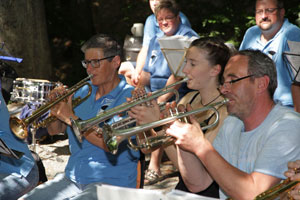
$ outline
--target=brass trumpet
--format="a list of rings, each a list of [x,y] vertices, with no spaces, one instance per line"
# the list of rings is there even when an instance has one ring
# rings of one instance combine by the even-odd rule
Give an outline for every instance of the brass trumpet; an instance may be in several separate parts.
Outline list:
[[[12,131],[18,138],[23,139],[27,138],[28,134],[28,130],[27,129],[30,124],[33,124],[34,129],[35,128],[42,127],[56,119],[57,118],[53,116],[46,118],[43,122],[39,124],[35,123],[38,118],[51,109],[51,107],[52,107],[68,97],[85,85],[88,85],[89,89],[89,91],[87,95],[83,98],[82,99],[79,97],[73,100],[72,99],[72,103],[73,107],[75,107],[84,101],[91,95],[92,89],[90,84],[86,82],[88,80],[93,76],[91,75],[88,76],[67,90],[67,93],[59,97],[55,100],[53,102],[47,103],[36,110],[32,113],[32,115],[26,118],[22,119],[22,120],[16,117],[10,117],[9,123]]]
[[[281,195],[288,192],[294,188],[300,181],[298,180],[292,181],[288,178],[289,179],[286,179],[280,183],[274,186],[262,193],[257,196],[256,196],[254,200],[271,200],[275,199]],[[300,169],[296,169],[295,172],[295,173],[299,173],[300,171]]]
[[[223,101],[217,102],[208,106],[197,109],[187,112],[183,113],[179,113],[173,116],[160,120],[151,123],[138,126],[126,129],[115,129],[110,126],[106,124],[103,127],[103,131],[102,135],[105,142],[109,150],[112,154],[116,154],[118,150],[118,146],[123,140],[128,139],[130,147],[135,150],[147,148],[147,149],[158,146],[162,145],[170,140],[172,136],[167,136],[165,135],[151,138],[149,141],[145,137],[146,143],[140,144],[138,147],[131,142],[130,137],[137,134],[151,129],[157,127],[164,125],[179,119],[187,117],[187,116],[197,114],[209,110],[213,110],[216,115],[216,119],[213,123],[200,128],[203,130],[205,130],[215,126],[219,120],[219,114],[215,106],[226,104],[228,101],[228,99],[224,99]]]
[[[92,127],[106,120],[111,118],[116,115],[124,112],[137,105],[148,102],[158,97],[168,93],[172,93],[175,94],[176,98],[176,102],[178,101],[179,97],[178,91],[174,89],[170,88],[172,87],[182,83],[187,82],[188,78],[184,78],[184,79],[159,90],[153,92],[151,96],[148,96],[142,99],[135,100],[130,102],[127,102],[108,110],[100,113],[95,117],[87,120],[75,120],[71,119],[71,122],[73,130],[79,142],[83,141],[82,140],[82,133],[83,133]]]

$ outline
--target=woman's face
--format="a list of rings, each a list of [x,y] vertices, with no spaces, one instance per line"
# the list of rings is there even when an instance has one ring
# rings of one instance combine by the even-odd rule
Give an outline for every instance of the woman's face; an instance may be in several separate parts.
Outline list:
[[[161,9],[157,14],[156,18],[160,28],[163,31],[165,35],[170,36],[174,35],[177,30],[180,23],[180,19],[179,15],[176,16],[175,14],[168,9]]]
[[[183,73],[189,78],[187,85],[190,89],[199,90],[203,88],[209,86],[207,85],[211,83],[215,84],[217,78],[218,78],[214,69],[214,68],[207,59],[207,52],[204,50],[194,46],[190,48],[189,48],[186,55],[186,63],[183,69]]]

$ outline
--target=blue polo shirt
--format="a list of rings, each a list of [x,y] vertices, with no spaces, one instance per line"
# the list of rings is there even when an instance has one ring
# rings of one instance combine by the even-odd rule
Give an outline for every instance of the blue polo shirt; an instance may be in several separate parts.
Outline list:
[[[300,28],[290,23],[286,18],[281,28],[273,38],[265,44],[262,43],[260,39],[261,35],[261,31],[258,26],[254,26],[248,29],[240,46],[240,50],[249,49],[254,49],[259,50],[268,55],[275,62],[277,71],[277,77],[278,85],[276,91],[275,89],[274,98],[275,102],[280,102],[284,105],[293,106],[293,102],[291,92],[291,87],[292,81],[289,74],[290,69],[288,63],[283,54],[285,51],[289,51],[288,43],[287,42],[288,40],[292,41],[296,41],[300,42]]]
[[[68,127],[67,131],[69,138],[69,146],[71,154],[65,170],[66,176],[70,178],[73,181],[80,184],[86,184],[98,182],[119,186],[129,187],[136,188],[137,165],[140,155],[138,151],[134,151],[127,147],[127,140],[120,144],[116,155],[107,152],[85,140],[80,144],[77,140],[75,135],[70,127]],[[102,97],[95,101],[96,92],[98,88],[92,85],[92,94],[88,99],[74,109],[76,115],[83,120],[86,120],[94,117],[105,108],[107,110],[126,102],[126,97],[132,97],[131,92],[134,88],[127,84],[124,76],[120,76],[121,80],[117,87],[113,89],[110,93]],[[75,93],[74,98],[79,96],[84,97],[88,92],[88,86],[85,86]],[[109,124],[118,121],[120,117],[116,116],[107,123]]]
[[[35,163],[30,151],[29,150],[27,145],[23,141],[18,139],[11,131],[9,125],[9,118],[10,116],[8,110],[1,92],[0,93],[0,137],[5,143],[8,147],[14,150],[21,152],[25,153],[24,154],[20,159],[13,158],[2,155],[0,155],[0,173],[3,174],[10,174],[14,175],[18,177],[26,177],[32,169]]]

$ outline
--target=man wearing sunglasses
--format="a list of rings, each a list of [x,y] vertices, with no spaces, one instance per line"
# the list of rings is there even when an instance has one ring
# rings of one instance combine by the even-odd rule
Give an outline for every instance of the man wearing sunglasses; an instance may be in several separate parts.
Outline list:
[[[229,116],[224,120],[223,124],[212,145],[203,135],[201,128],[195,119],[191,117],[191,124],[177,121],[170,125],[166,132],[170,135],[176,138],[175,144],[177,145],[179,167],[182,173],[182,177],[189,190],[195,193],[206,190],[213,181],[217,182],[220,188],[219,193],[221,199],[229,198],[243,200],[253,199],[258,195],[285,178],[283,174],[286,169],[286,163],[290,160],[294,160],[299,159],[300,153],[300,145],[299,147],[300,136],[299,132],[300,126],[300,114],[291,109],[274,102],[273,95],[277,85],[276,70],[274,63],[269,57],[258,50],[244,50],[231,57],[225,68],[223,76],[224,80],[220,89],[225,98],[228,98],[227,109]]]
[[[281,103],[286,106],[295,107],[295,110],[300,111],[300,100],[293,102],[292,94],[294,96],[298,93],[300,93],[300,87],[295,84],[292,85],[292,81],[289,74],[289,69],[290,67],[287,61],[284,57],[283,52],[289,51],[287,40],[300,42],[300,29],[296,26],[290,23],[288,19],[284,18],[285,12],[283,0],[257,0],[256,2],[255,13],[256,25],[248,29],[240,46],[240,50],[249,49],[257,49],[263,52],[273,59],[276,65],[278,85],[274,95],[274,100]]]
[[[126,101],[126,98],[131,97],[131,92],[134,88],[127,84],[124,76],[118,75],[118,69],[120,65],[122,56],[122,47],[112,38],[103,34],[97,34],[90,39],[83,45],[82,50],[85,56],[82,65],[86,69],[86,73],[93,76],[88,82],[92,88],[91,94],[86,100],[72,110],[72,97],[68,98],[68,102],[61,102],[51,109],[51,113],[55,115],[59,119],[48,126],[48,130],[50,134],[54,134],[63,132],[67,130],[69,141],[69,147],[71,155],[68,162],[64,173],[57,175],[54,179],[43,184],[35,189],[22,198],[27,199],[71,199],[74,197],[79,198],[84,192],[88,185],[91,187],[98,183],[102,183],[119,186],[135,188],[137,183],[137,165],[140,155],[138,151],[131,150],[127,145],[127,140],[119,145],[118,153],[114,155],[106,151],[107,149],[100,132],[102,124],[84,133],[84,137],[81,142],[78,141],[71,127],[71,122],[70,118],[86,120],[94,117],[99,113],[117,106]],[[83,98],[88,94],[89,88],[87,85],[80,89],[74,94],[74,98],[79,97]],[[115,116],[105,122],[109,124],[119,120],[121,116]],[[54,95],[56,91],[51,91],[50,96]],[[58,87],[57,92],[61,93]]]

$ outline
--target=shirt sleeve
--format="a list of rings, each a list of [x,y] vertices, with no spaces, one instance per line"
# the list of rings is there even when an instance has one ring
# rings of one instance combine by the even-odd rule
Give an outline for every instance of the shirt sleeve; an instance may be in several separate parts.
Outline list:
[[[153,15],[148,16],[145,23],[144,30],[143,42],[143,46],[149,46],[150,42],[150,40],[154,37],[156,33],[155,32],[155,20],[156,20],[154,15],[152,14]]]

